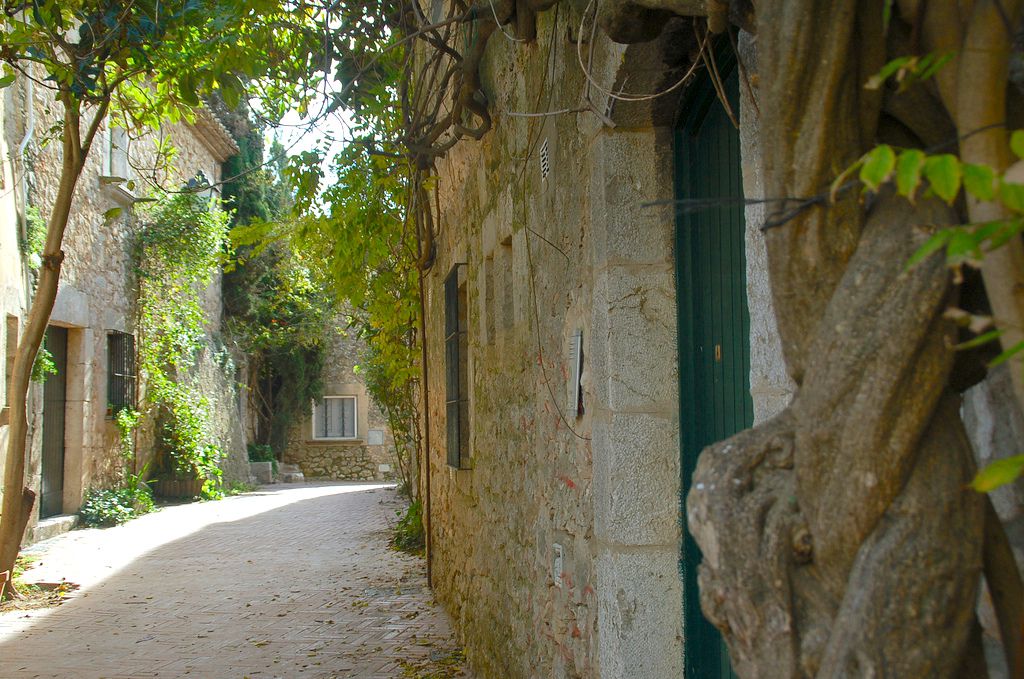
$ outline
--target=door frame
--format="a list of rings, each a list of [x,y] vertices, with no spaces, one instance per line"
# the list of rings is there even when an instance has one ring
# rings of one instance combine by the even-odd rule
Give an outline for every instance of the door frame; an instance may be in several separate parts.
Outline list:
[[[676,212],[676,249],[677,335],[679,365],[680,459],[680,484],[682,515],[682,543],[680,553],[680,572],[683,582],[684,675],[688,679],[728,678],[732,676],[727,653],[719,633],[704,617],[700,609],[697,568],[702,554],[686,526],[685,498],[692,485],[692,478],[699,450],[709,443],[700,441],[701,395],[695,369],[696,357],[692,349],[699,343],[695,327],[695,278],[693,265],[695,246],[692,229],[687,228],[686,212]],[[689,186],[694,168],[685,162],[683,140],[702,125],[713,106],[719,105],[717,93],[706,71],[689,89],[683,101],[674,131],[675,196],[683,198],[681,188]],[[727,90],[734,115],[739,115],[736,57],[727,42],[715,50],[718,69]],[[750,400],[748,372],[740,383],[746,388],[746,399]],[[749,330],[742,342],[749,356]],[[749,312],[744,304],[743,312],[749,327]],[[746,279],[744,246],[743,281]],[[742,295],[748,294],[744,285]],[[708,649],[719,649],[717,653]]]
[[[63,332],[63,348],[62,355],[55,355],[57,373],[49,376],[42,386],[43,397],[41,437],[40,474],[40,486],[38,514],[40,520],[63,514],[65,507],[64,499],[67,477],[66,471],[67,455],[68,390],[69,384],[68,374],[70,339],[71,334],[68,328],[50,324],[46,330],[46,336],[51,335],[51,331]],[[47,387],[52,385],[56,378],[64,383],[60,400],[59,437],[50,436],[51,441],[60,441],[60,462],[51,467],[47,465],[47,438],[48,425],[53,426],[53,418],[56,414],[48,408]],[[46,491],[48,473],[59,476],[59,489]],[[50,511],[48,501],[57,507],[57,511]]]

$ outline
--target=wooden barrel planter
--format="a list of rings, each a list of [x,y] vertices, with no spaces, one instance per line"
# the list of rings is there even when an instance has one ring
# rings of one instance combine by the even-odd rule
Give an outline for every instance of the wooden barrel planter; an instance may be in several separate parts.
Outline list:
[[[164,477],[158,478],[151,482],[154,494],[159,497],[170,499],[182,499],[202,496],[203,479],[193,478]]]

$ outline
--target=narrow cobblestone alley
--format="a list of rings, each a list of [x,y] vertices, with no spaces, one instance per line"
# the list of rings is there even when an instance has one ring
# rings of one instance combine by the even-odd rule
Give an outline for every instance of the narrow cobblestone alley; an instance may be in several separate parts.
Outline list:
[[[64,578],[82,586],[66,604],[50,609],[0,614],[0,677],[125,678],[155,677],[264,678],[280,677],[425,678],[469,677],[446,616],[427,589],[421,560],[387,549],[387,526],[401,506],[393,489],[376,485],[334,483],[275,486],[221,501],[168,507],[117,528],[74,531],[32,549],[41,560],[25,579],[50,583]]]

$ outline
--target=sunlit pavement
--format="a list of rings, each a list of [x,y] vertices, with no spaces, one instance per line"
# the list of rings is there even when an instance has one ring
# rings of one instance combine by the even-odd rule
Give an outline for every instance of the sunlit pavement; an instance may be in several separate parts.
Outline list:
[[[391,487],[361,484],[271,485],[257,492],[220,501],[169,507],[116,528],[73,531],[34,548],[42,560],[29,574],[28,581],[56,582],[64,578],[83,587],[61,606],[50,609],[0,614],[0,677],[102,677],[113,679],[148,677],[366,677],[471,676],[461,668],[459,648],[443,611],[433,602],[423,575],[423,561],[387,549],[387,526],[400,506]]]

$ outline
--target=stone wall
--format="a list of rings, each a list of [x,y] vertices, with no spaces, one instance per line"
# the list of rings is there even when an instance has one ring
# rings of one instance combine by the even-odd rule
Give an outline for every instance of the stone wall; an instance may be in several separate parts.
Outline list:
[[[134,199],[150,190],[141,172],[135,178],[139,185],[133,188],[104,179],[112,170],[103,157],[109,152],[104,131],[93,147],[78,185],[64,242],[65,258],[51,324],[68,328],[68,353],[63,512],[75,513],[89,488],[114,485],[120,476],[120,460],[117,428],[107,411],[107,336],[110,331],[134,332],[134,293],[130,249],[136,222],[131,206]],[[20,82],[3,91],[3,177],[8,188],[21,181],[18,191],[0,191],[9,198],[0,199],[0,310],[6,316],[22,319],[27,311],[31,278],[16,245],[25,198],[47,218],[56,193],[61,169],[59,143],[40,144],[59,110],[45,88],[35,87],[30,105],[26,100],[27,88]],[[217,435],[230,453],[226,462],[226,480],[249,480],[244,441],[238,424],[234,369],[227,370],[214,335],[220,330],[220,276],[205,293],[210,349],[201,353],[200,367],[206,394],[215,405]],[[186,124],[175,124],[166,129],[177,149],[174,175],[159,177],[166,187],[177,188],[201,169],[213,180],[219,179],[219,161]],[[30,413],[30,453],[27,466],[28,484],[39,490],[42,408],[40,387],[34,385]],[[134,165],[144,167],[150,163],[151,138],[132,140],[127,151]],[[152,429],[143,427],[138,436],[138,466],[144,464],[152,454]],[[25,162],[12,151],[28,131],[27,111],[32,108],[36,127],[27,147]],[[117,206],[123,211],[112,219],[104,215]],[[0,441],[4,441],[7,429],[0,420]],[[6,323],[2,331],[5,344],[8,334]]]
[[[674,124],[686,95],[641,102],[613,102],[585,82],[573,55],[572,26],[580,24],[578,10],[562,4],[538,16],[537,42],[518,46],[496,33],[488,42],[481,77],[495,124],[481,141],[464,140],[438,162],[437,258],[424,280],[428,363],[427,408],[431,445],[422,493],[429,498],[430,558],[435,592],[457,622],[473,666],[481,677],[683,677],[682,591],[679,573],[681,533],[679,411],[674,244]],[[787,405],[794,390],[782,359],[766,268],[763,206],[751,202],[746,209],[747,298],[750,309],[751,391],[756,422],[767,420]],[[469,459],[458,469],[446,464],[445,279],[456,265],[464,265],[468,334]],[[687,41],[673,22],[658,42],[624,47],[597,34],[591,73],[596,82],[637,92],[661,91],[677,77]],[[966,395],[965,418],[982,462],[1016,453],[1024,422],[1009,409],[1006,379],[996,374]],[[740,141],[745,197],[764,197],[757,180],[761,159],[756,109],[741,87]],[[579,330],[583,337],[583,414],[567,415],[569,339]],[[1020,506],[1022,481],[994,496],[1019,554],[1024,542]],[[752,38],[742,33],[738,45],[747,68],[757,70]],[[612,125],[590,112],[576,113],[583,91]],[[540,155],[547,154],[550,170],[542,174]]]
[[[437,259],[425,280],[429,382],[431,560],[435,590],[458,622],[474,666],[481,677],[683,677],[683,598],[679,566],[681,543],[679,377],[676,334],[674,125],[686,91],[643,102],[614,102],[591,87],[590,98],[606,118],[588,112],[538,116],[517,114],[576,109],[587,86],[560,22],[578,26],[578,11],[563,6],[538,15],[536,49],[515,45],[496,34],[488,43],[481,80],[494,116],[494,127],[480,142],[464,141],[438,163],[440,207]],[[787,404],[791,390],[781,357],[764,266],[761,212],[747,211],[747,289],[751,315],[751,392],[758,420],[766,419]],[[470,459],[463,470],[446,465],[444,280],[455,264],[465,264],[468,313]],[[678,77],[692,31],[677,21],[658,41],[624,47],[597,33],[591,72],[597,82],[638,92],[663,90]],[[583,335],[582,414],[568,413],[569,341],[578,330]],[[741,144],[745,176],[752,176],[759,150],[749,101],[742,102]],[[542,173],[540,155],[548,155],[549,171]]]
[[[678,383],[673,243],[675,226],[671,205],[644,206],[673,196],[671,115],[657,115],[651,107],[615,105],[613,129],[589,112],[527,118],[506,113],[575,109],[585,85],[555,10],[538,15],[537,49],[517,47],[496,34],[488,45],[481,79],[495,115],[494,127],[481,142],[464,141],[439,164],[440,221],[437,259],[425,280],[429,382],[431,555],[434,588],[457,622],[480,677],[682,677],[682,588],[679,576],[680,522]],[[470,461],[461,470],[446,465],[443,280],[457,263],[467,264]],[[626,47],[601,40],[592,68],[598,81],[611,84],[632,73],[631,90],[645,87],[647,75],[664,57],[664,43]],[[569,345],[577,330],[583,336],[582,415],[568,414]],[[541,175],[541,149],[548,154],[550,171]],[[610,110],[592,90],[599,110]]]
[[[314,437],[311,418],[313,404],[310,405],[310,415],[291,427],[283,462],[298,465],[306,478],[316,478],[342,480],[394,480],[398,471],[394,459],[394,443],[386,418],[366,390],[365,384],[357,369],[366,346],[355,335],[339,329],[331,336],[331,347],[326,357],[323,378],[325,396],[355,396],[357,417],[356,436],[353,440],[318,440]],[[340,317],[335,324],[342,323]]]

